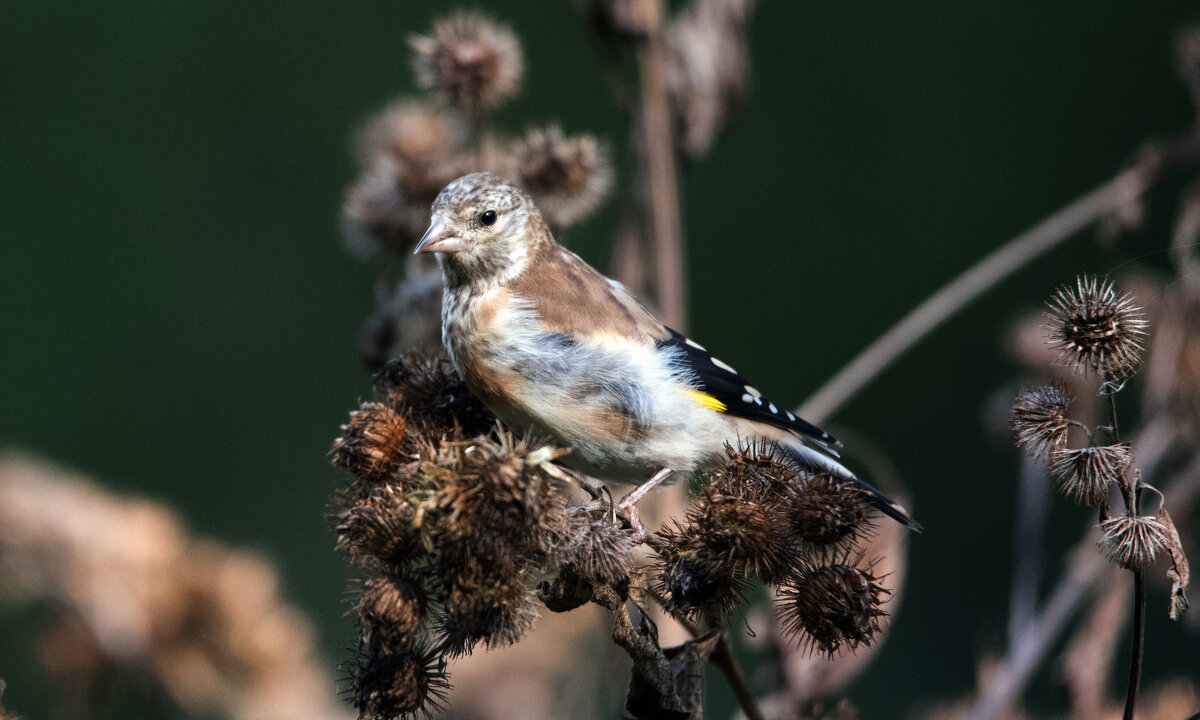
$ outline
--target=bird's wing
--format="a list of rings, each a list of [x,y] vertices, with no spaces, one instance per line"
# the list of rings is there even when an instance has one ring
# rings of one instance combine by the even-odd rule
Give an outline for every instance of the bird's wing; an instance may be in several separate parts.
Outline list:
[[[732,416],[763,423],[795,433],[817,445],[820,449],[836,457],[837,453],[834,448],[840,444],[836,439],[824,431],[790,412],[777,406],[765,398],[742,378],[733,368],[713,356],[705,349],[674,330],[666,328],[669,336],[655,341],[659,348],[672,348],[681,358],[686,368],[697,378],[702,392],[711,397],[720,404],[719,411]]]
[[[566,334],[578,342],[614,340],[648,343],[669,336],[669,331],[620,284],[608,279],[573,253],[554,243],[531,261],[525,271],[509,282],[509,290],[530,303],[544,327],[550,332]]]

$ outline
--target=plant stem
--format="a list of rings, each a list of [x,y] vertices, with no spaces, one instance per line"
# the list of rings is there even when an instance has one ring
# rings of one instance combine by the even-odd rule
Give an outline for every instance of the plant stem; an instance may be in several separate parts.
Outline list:
[[[1193,163],[1200,157],[1200,134],[1192,133],[1146,152],[1134,165],[1054,213],[994,251],[955,278],[915,308],[862,351],[802,404],[797,412],[812,422],[820,424],[918,342],[952,316],[1015,271],[1097,220],[1138,200],[1143,193],[1171,169]]]
[[[1135,595],[1133,615],[1134,615],[1130,669],[1126,701],[1122,720],[1133,720],[1140,678],[1143,655],[1145,619],[1145,584],[1144,571],[1138,569],[1134,574]]]
[[[667,93],[666,76],[663,59],[663,0],[635,0],[632,8],[637,24],[645,33],[637,49],[637,60],[640,76],[640,152],[655,260],[655,281],[659,311],[665,323],[681,331],[686,330],[685,284],[674,133]]]
[[[729,646],[725,633],[721,631],[717,646],[710,660],[722,673],[736,696],[743,712],[749,720],[764,720],[764,717],[747,685],[739,664]]]

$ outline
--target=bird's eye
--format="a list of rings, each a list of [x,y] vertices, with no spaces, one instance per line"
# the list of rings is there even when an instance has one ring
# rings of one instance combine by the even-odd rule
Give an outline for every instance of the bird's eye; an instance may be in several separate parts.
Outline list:
[[[483,212],[479,215],[479,222],[484,226],[491,226],[497,221],[497,214],[495,210],[490,210],[490,209]]]

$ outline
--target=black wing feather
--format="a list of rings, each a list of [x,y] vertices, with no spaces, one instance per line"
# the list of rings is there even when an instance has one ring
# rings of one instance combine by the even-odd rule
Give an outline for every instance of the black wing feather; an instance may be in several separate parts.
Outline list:
[[[673,329],[666,328],[671,336],[655,341],[658,348],[668,347],[678,352],[686,367],[697,378],[699,389],[715,398],[725,405],[727,414],[763,423],[794,432],[817,443],[824,450],[836,456],[833,448],[842,444],[833,437],[814,425],[775,405],[761,396],[735,371],[713,358],[711,354]]]

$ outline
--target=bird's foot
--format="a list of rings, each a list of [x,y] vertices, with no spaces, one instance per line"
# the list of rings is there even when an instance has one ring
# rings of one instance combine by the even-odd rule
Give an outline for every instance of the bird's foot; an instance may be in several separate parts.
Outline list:
[[[641,500],[654,488],[661,483],[671,474],[672,470],[668,468],[663,468],[658,471],[648,480],[623,497],[617,505],[627,516],[629,523],[635,534],[635,541],[639,544],[645,540],[647,535],[645,528],[640,519],[636,504]]]

